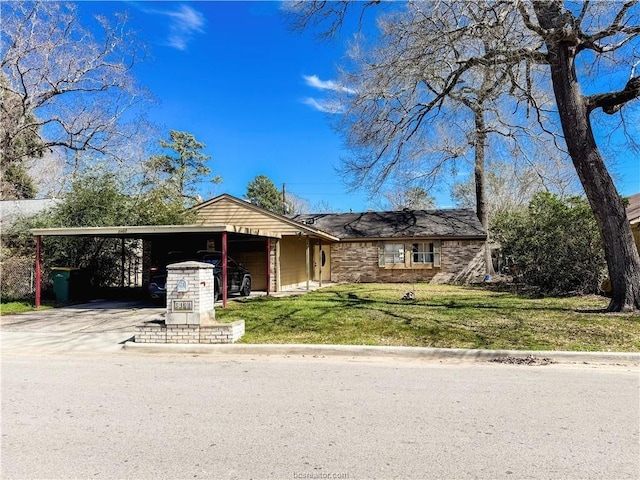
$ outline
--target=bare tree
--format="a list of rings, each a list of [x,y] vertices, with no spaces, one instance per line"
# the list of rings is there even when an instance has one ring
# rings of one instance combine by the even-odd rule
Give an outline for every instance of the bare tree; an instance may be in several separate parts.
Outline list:
[[[500,136],[502,141],[519,144],[524,136],[517,133],[531,131],[513,126],[519,124],[498,103],[509,91],[509,78],[519,80],[525,73],[525,67],[518,62],[506,64],[498,61],[481,62],[461,68],[469,57],[482,57],[499,48],[517,49],[523,42],[523,34],[512,28],[513,18],[508,18],[509,7],[482,2],[409,2],[405,8],[391,12],[377,21],[381,34],[371,49],[358,42],[351,49],[352,69],[344,72],[342,80],[348,88],[341,89],[342,99],[346,111],[337,128],[344,133],[354,155],[343,164],[343,171],[352,182],[353,189],[364,185],[376,192],[391,178],[405,177],[407,181],[433,186],[448,172],[450,163],[473,157],[476,197],[474,204],[477,215],[484,228],[489,231],[485,179],[486,162],[500,145],[500,140],[489,141],[491,136]],[[298,6],[302,17],[317,15],[318,8],[307,2]],[[476,24],[481,19],[486,19],[493,35],[483,35],[483,30],[467,27]],[[485,262],[487,273],[492,273],[491,253],[487,243]],[[535,67],[535,62],[528,61],[526,68]],[[333,12],[341,5],[332,5]],[[336,29],[334,21],[329,28]]]
[[[609,115],[617,114],[626,105],[640,96],[640,76],[635,71],[640,62],[640,6],[636,0],[615,3],[609,2],[583,2],[576,11],[559,0],[535,1],[531,6],[519,3],[518,7],[527,28],[544,40],[551,77],[566,145],[597,221],[604,242],[605,252],[612,288],[612,298],[608,310],[613,311],[640,309],[640,256],[635,245],[623,202],[608,171],[595,139],[590,119],[597,109]],[[617,72],[627,72],[626,81],[619,89],[590,95],[582,93],[581,85],[586,80],[579,75],[576,65],[580,60],[581,55],[593,58],[607,68],[600,70],[601,75],[615,67]],[[532,9],[538,22],[531,14]],[[636,124],[634,134],[638,133]]]
[[[284,212],[288,215],[293,215],[306,213],[310,213],[311,209],[308,200],[295,194],[291,192],[287,192],[285,200],[286,212]]]
[[[435,208],[435,200],[426,189],[418,186],[413,186],[406,188],[400,187],[383,192],[384,202],[382,202],[382,208],[394,210],[401,210],[405,209],[418,210],[425,210]]]
[[[60,149],[78,158],[77,153],[90,152],[94,156],[109,156],[117,158],[122,145],[135,137],[142,122],[136,121],[123,126],[124,113],[149,100],[148,95],[135,86],[131,72],[135,64],[141,60],[142,48],[126,28],[126,17],[118,16],[114,25],[102,17],[95,18],[100,27],[99,39],[79,22],[75,5],[56,2],[1,2],[0,6],[2,21],[2,34],[0,46],[0,68],[7,81],[0,83],[0,94],[3,99],[3,118],[0,142],[3,162],[15,162],[39,156],[46,150]],[[26,134],[38,136],[38,141],[30,143],[31,148],[14,148]],[[6,98],[12,98],[15,109],[8,116],[4,108]]]
[[[11,139],[8,126],[18,122],[22,111],[20,98],[7,91],[8,81],[5,75],[0,70],[0,132],[2,148],[0,150],[0,199],[24,199],[33,198],[36,193],[36,186],[30,177],[24,155],[27,151],[31,157],[41,157],[43,153],[40,143],[37,128],[23,129]]]
[[[325,200],[321,200],[311,206],[308,213],[327,214],[332,213],[339,213],[339,211],[333,207]],[[308,212],[300,212],[302,213],[306,213]]]
[[[46,198],[56,198],[61,196],[70,186],[71,178],[65,174],[65,159],[55,151],[53,152],[45,152],[43,156],[29,161],[29,175],[37,187],[39,194]]]
[[[542,131],[554,133],[554,125],[538,89],[549,71],[568,151],[598,222],[603,239],[613,292],[608,311],[640,309],[640,260],[622,204],[593,136],[590,115],[598,108],[609,114],[618,114],[623,106],[640,96],[640,79],[634,71],[639,64],[637,42],[640,32],[637,1],[564,3],[560,0],[516,1],[435,0],[431,2],[408,2],[408,11],[421,13],[412,22],[401,8],[379,23],[384,35],[392,32],[381,46],[365,51],[359,47],[362,69],[349,78],[349,89],[356,92],[343,119],[349,145],[361,153],[345,166],[354,173],[356,179],[373,179],[379,186],[399,165],[422,176],[440,173],[448,159],[459,157],[459,145],[451,144],[454,148],[439,148],[441,155],[430,158],[426,171],[419,168],[429,151],[422,146],[437,143],[429,128],[435,117],[448,123],[455,108],[449,101],[460,93],[470,93],[485,110],[502,115],[508,107],[534,115]],[[591,55],[585,63],[607,66],[598,71],[599,76],[610,74],[612,82],[619,81],[621,69],[628,69],[626,85],[607,93],[584,95],[579,87],[587,76],[579,78],[576,66],[582,52]],[[509,92],[510,106],[503,95],[478,98],[486,81],[491,86],[496,79],[496,93]],[[450,139],[461,135],[450,122],[444,147],[449,147]],[[317,15],[310,6],[297,5],[301,16]],[[629,136],[637,135],[637,126],[621,121]],[[476,122],[474,131],[483,135],[487,121],[484,127]],[[484,146],[481,136],[475,146]],[[394,61],[379,62],[382,57]]]
[[[486,193],[486,207],[489,225],[496,214],[520,209],[528,205],[535,194],[540,191],[555,192],[561,197],[577,193],[579,188],[574,171],[570,171],[571,165],[567,165],[564,161],[556,162],[552,152],[545,157],[542,149],[539,153],[538,161],[532,162],[515,161],[510,158],[489,160],[485,177]],[[476,209],[476,197],[475,180],[473,172],[466,181],[460,181],[453,184],[451,190],[451,195],[459,208]],[[549,158],[548,164],[540,160],[544,158]]]

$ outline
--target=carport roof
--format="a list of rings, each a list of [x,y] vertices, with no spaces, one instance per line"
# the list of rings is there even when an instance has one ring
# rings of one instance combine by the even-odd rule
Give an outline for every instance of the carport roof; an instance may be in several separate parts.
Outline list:
[[[52,228],[32,229],[31,234],[38,236],[83,236],[129,238],[141,238],[163,234],[190,233],[218,233],[225,232],[276,238],[282,238],[280,233],[230,225],[155,225],[153,226],[123,226],[101,227],[84,227]]]

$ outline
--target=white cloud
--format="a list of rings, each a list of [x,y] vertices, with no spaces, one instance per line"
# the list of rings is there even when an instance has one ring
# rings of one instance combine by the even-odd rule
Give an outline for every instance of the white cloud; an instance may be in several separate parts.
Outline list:
[[[338,114],[343,113],[345,110],[343,106],[339,102],[315,99],[310,97],[306,97],[302,102],[307,105],[308,105],[317,110],[325,113]]]
[[[355,94],[357,92],[332,80],[322,80],[316,75],[302,75],[307,85],[320,90],[351,94]],[[321,112],[335,114],[340,114],[345,112],[345,106],[336,100],[317,99],[317,98],[308,97],[302,100],[303,103]]]
[[[356,94],[355,90],[349,88],[339,84],[332,80],[328,80],[324,81],[320,79],[317,75],[303,75],[305,82],[310,86],[319,89],[324,90],[328,90],[353,94]]]
[[[169,25],[169,34],[167,40],[168,45],[179,50],[186,50],[189,42],[196,33],[204,33],[205,18],[201,13],[188,5],[179,5],[177,9],[171,10],[144,9],[145,13],[167,16],[172,21]]]

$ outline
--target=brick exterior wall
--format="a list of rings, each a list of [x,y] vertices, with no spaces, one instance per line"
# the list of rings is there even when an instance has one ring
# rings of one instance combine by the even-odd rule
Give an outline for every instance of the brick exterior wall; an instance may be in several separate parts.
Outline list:
[[[485,241],[461,240],[450,240],[442,242],[442,271],[446,273],[452,273],[454,276],[460,274],[469,264],[484,248]]]
[[[340,283],[371,282],[405,283],[412,282],[428,282],[439,272],[455,274],[462,272],[483,248],[484,240],[442,240],[441,245],[441,267],[425,268],[410,268],[405,267],[395,268],[385,268],[379,266],[378,242],[339,242],[331,245],[331,281]],[[394,240],[393,243],[403,243],[402,240]],[[406,241],[408,245],[407,250],[411,241]]]
[[[269,258],[270,281],[270,285],[269,292],[277,292],[278,282],[277,273],[276,251],[277,247],[278,239],[271,239],[270,243]]]
[[[378,256],[378,242],[339,242],[331,245],[331,281],[340,283],[343,282],[349,283],[360,282],[373,282],[382,281],[379,277]]]
[[[200,343],[207,344],[222,344],[233,343],[240,339],[245,333],[245,324],[244,320],[240,320],[231,323],[210,325],[205,326],[197,325],[167,325],[163,323],[151,322],[136,326],[135,343],[159,343],[192,344]]]

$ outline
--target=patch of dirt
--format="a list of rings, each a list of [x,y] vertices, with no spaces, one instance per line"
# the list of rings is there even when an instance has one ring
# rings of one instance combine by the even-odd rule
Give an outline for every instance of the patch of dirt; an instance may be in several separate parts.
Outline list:
[[[501,357],[490,360],[491,362],[498,363],[510,364],[519,365],[536,366],[541,365],[547,365],[556,363],[555,361],[547,357],[539,358],[532,355],[528,355],[525,357],[517,357],[511,356]]]

